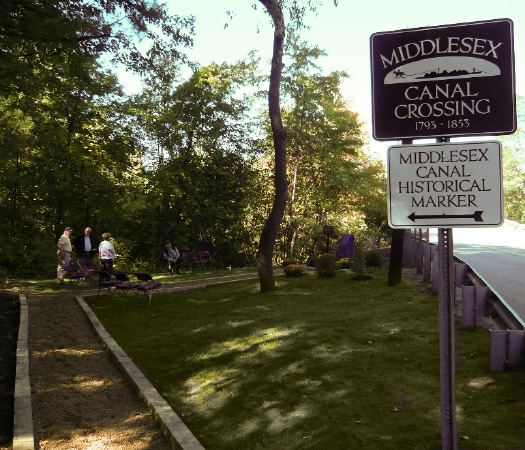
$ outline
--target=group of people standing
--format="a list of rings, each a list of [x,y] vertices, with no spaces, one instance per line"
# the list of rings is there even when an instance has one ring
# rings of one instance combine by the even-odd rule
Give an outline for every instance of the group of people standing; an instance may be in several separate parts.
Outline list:
[[[66,227],[57,244],[58,248],[57,254],[58,256],[57,279],[59,284],[65,284],[65,277],[70,266],[72,249],[74,245],[77,258],[85,261],[88,267],[92,267],[92,253],[95,249],[91,237],[92,228],[86,227],[83,233],[76,236],[72,245],[71,238],[73,231],[72,227]],[[111,241],[111,234],[107,232],[102,234],[102,240],[98,247],[98,251],[101,268],[111,273],[113,270],[113,265],[115,257],[115,249]],[[179,275],[183,263],[183,259],[178,250],[170,241],[166,241],[163,256],[168,265],[168,270],[172,276],[175,269]]]
[[[95,249],[91,237],[91,227],[86,227],[83,233],[76,236],[72,245],[71,240],[71,236],[74,230],[70,227],[66,227],[63,234],[58,241],[58,249],[57,253],[58,257],[57,280],[59,284],[66,284],[64,279],[70,265],[71,259],[72,247],[74,246],[78,259],[83,259],[88,267],[92,267],[92,253]],[[111,240],[111,234],[106,232],[102,234],[102,240],[99,245],[98,249],[100,262],[103,269],[111,272],[113,268],[113,264],[115,256],[115,250]]]

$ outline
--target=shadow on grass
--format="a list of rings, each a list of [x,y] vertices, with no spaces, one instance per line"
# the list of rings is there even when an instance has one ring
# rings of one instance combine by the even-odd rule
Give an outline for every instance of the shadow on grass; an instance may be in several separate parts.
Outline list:
[[[3,289],[15,289],[21,292],[58,292],[72,290],[89,290],[98,289],[98,275],[95,273],[80,284],[77,282],[73,282],[66,277],[66,285],[61,285],[57,283],[56,276],[39,276],[29,277],[7,278],[1,287]],[[178,275],[171,275],[165,272],[152,274],[154,279],[163,283],[172,283],[209,278],[216,278],[235,275],[243,275],[257,272],[257,268],[239,268],[229,270],[225,269],[189,272]],[[129,272],[131,278],[134,282],[134,271]]]
[[[257,280],[224,284],[185,294],[155,296],[151,307],[131,296],[89,298],[88,302],[104,325],[208,449],[229,449],[437,449],[441,448],[439,416],[439,333],[437,296],[410,282],[387,288],[387,270],[377,270],[368,281],[353,281],[351,272],[340,271],[335,278],[320,279],[310,274],[299,278],[279,278],[277,292],[260,294]],[[459,426],[463,449],[504,449],[523,444],[523,401],[525,397],[522,374],[491,373],[489,358],[490,336],[486,330],[477,329],[458,332],[458,366],[456,383]]]

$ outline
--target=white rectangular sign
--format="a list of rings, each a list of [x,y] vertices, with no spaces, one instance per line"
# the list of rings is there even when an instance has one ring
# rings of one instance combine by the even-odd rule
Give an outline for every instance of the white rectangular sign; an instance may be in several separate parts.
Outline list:
[[[503,224],[504,218],[503,208],[502,163],[501,144],[497,141],[410,145],[393,146],[388,149],[388,199],[389,225],[393,228],[416,228],[435,227],[439,228],[464,227],[497,227]]]

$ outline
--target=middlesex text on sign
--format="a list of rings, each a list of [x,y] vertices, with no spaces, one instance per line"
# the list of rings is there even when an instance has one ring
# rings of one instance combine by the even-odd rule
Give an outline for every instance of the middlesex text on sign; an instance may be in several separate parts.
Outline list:
[[[373,137],[378,140],[469,135],[512,134],[516,129],[513,35],[513,22],[509,19],[375,33],[371,37],[373,126]]]
[[[434,227],[443,228],[464,226],[469,227],[496,227],[501,225],[504,219],[503,210],[502,170],[501,145],[497,141],[454,143],[422,145],[392,146],[388,150],[388,195],[389,223],[392,228],[413,228]]]

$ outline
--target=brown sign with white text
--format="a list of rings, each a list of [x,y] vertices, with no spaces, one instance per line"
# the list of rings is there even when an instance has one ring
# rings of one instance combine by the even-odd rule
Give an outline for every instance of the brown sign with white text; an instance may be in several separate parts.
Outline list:
[[[516,129],[513,35],[513,22],[509,19],[377,33],[371,36],[373,121],[373,135],[376,140],[388,140],[450,136],[512,134]]]

